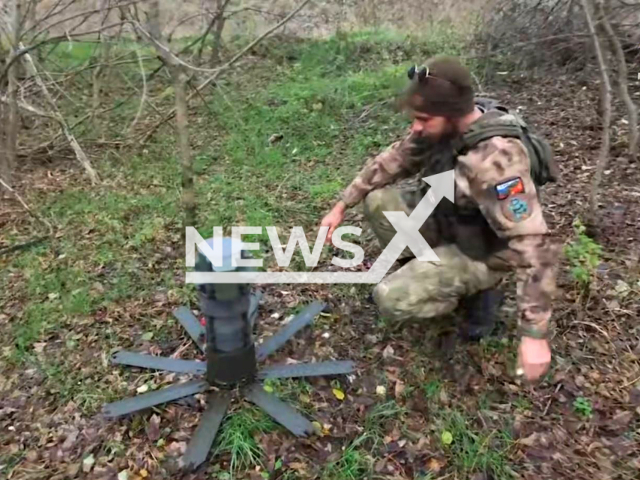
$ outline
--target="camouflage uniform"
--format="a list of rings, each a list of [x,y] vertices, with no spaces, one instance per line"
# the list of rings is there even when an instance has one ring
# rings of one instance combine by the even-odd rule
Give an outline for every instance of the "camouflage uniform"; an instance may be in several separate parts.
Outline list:
[[[394,237],[396,231],[381,212],[401,209],[409,214],[425,192],[404,192],[386,185],[418,173],[424,177],[455,167],[455,204],[443,199],[422,228],[421,233],[440,258],[441,262],[423,262],[413,259],[379,283],[374,290],[374,299],[384,315],[400,320],[412,318],[430,318],[453,311],[461,298],[495,286],[508,271],[515,268],[517,272],[518,325],[520,334],[540,338],[546,337],[555,287],[555,269],[558,247],[549,234],[536,189],[530,173],[530,163],[526,148],[520,140],[514,138],[494,137],[479,144],[465,155],[454,158],[450,144],[444,143],[433,145],[410,134],[367,162],[357,177],[343,193],[341,198],[349,208],[364,200],[364,214],[383,247]],[[412,255],[407,248],[402,256]]]

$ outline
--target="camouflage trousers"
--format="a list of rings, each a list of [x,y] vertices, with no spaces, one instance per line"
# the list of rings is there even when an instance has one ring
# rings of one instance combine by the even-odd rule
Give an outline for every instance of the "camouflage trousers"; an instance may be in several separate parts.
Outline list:
[[[399,321],[437,317],[452,312],[463,297],[494,287],[502,278],[504,273],[489,269],[484,263],[476,261],[463,254],[454,243],[433,248],[441,262],[420,261],[414,258],[382,280],[374,289],[373,297],[383,316]],[[395,188],[388,187],[371,192],[364,201],[364,215],[383,249],[397,232],[384,215],[382,211],[404,211],[407,215],[411,214],[413,201],[410,196]],[[430,245],[435,244],[429,228],[429,219],[420,231]],[[406,259],[414,256],[407,247],[400,257]]]

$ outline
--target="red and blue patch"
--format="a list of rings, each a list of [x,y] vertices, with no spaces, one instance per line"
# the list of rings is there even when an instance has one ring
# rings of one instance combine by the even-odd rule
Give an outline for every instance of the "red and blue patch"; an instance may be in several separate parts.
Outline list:
[[[524,184],[521,178],[517,177],[497,185],[495,188],[498,200],[504,200],[510,197],[510,196],[525,193]]]

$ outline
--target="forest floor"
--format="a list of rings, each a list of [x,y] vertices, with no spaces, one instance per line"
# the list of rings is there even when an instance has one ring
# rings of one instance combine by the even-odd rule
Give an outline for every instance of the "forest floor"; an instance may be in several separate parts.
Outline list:
[[[610,167],[605,173],[601,197],[603,215],[597,239],[601,254],[589,254],[589,240],[574,229],[574,221],[585,214],[600,134],[595,83],[570,75],[543,78],[507,73],[483,88],[485,94],[522,108],[523,115],[552,141],[562,174],[560,182],[545,187],[543,197],[546,218],[557,238],[578,250],[578,258],[595,257],[595,269],[583,269],[590,286],[580,287],[568,258],[563,257],[558,280],[561,293],[554,305],[553,366],[538,385],[527,385],[514,375],[516,344],[514,282],[508,280],[500,334],[476,344],[466,344],[420,323],[394,329],[367,300],[370,286],[332,285],[264,285],[258,325],[259,339],[278,329],[289,316],[314,300],[326,302],[329,310],[267,362],[351,359],[358,363],[354,376],[269,382],[269,387],[320,425],[318,435],[297,439],[249,404],[234,403],[205,466],[184,478],[355,479],[635,479],[640,469],[640,297],[639,232],[640,164],[625,159],[623,122],[617,118]],[[102,404],[170,384],[177,376],[113,366],[108,356],[119,348],[186,359],[202,357],[170,313],[183,304],[198,313],[195,290],[184,282],[180,197],[180,171],[170,127],[141,148],[107,148],[92,141],[89,126],[82,133],[103,183],[93,187],[63,151],[56,160],[25,159],[18,173],[18,191],[33,209],[54,226],[55,235],[37,246],[0,256],[0,478],[24,480],[177,478],[173,468],[193,433],[204,404],[202,399],[180,401],[117,421],[101,417]],[[464,53],[447,35],[426,42],[391,34],[360,34],[317,41],[274,39],[262,44],[236,73],[209,93],[190,119],[198,198],[199,230],[204,236],[215,225],[302,225],[310,233],[365,160],[397,138],[408,121],[392,111],[388,101],[407,65],[436,52]],[[12,201],[0,205],[0,249],[42,234],[42,226]],[[136,113],[135,101],[111,113],[102,126],[105,131],[122,131]],[[123,79],[112,79],[104,100],[107,104],[120,98]],[[345,224],[365,226],[359,209],[352,210]],[[378,250],[368,234],[362,242],[372,262]]]

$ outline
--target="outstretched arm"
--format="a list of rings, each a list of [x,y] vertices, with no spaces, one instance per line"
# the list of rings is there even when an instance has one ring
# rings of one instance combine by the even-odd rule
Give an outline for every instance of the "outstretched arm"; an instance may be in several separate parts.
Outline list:
[[[354,180],[341,194],[341,198],[327,215],[321,220],[321,225],[329,228],[325,243],[330,243],[334,230],[342,223],[347,209],[353,207],[365,198],[368,193],[391,183],[399,179],[407,177],[416,172],[420,155],[420,148],[414,135],[408,133],[403,139],[394,143],[384,151],[378,155],[369,159]]]
[[[369,159],[354,180],[342,193],[341,200],[347,208],[353,207],[365,198],[367,194],[374,190],[385,186],[399,179],[408,177],[417,172],[418,162],[417,143],[415,135],[408,133],[403,139],[394,143],[384,151],[376,156]]]

